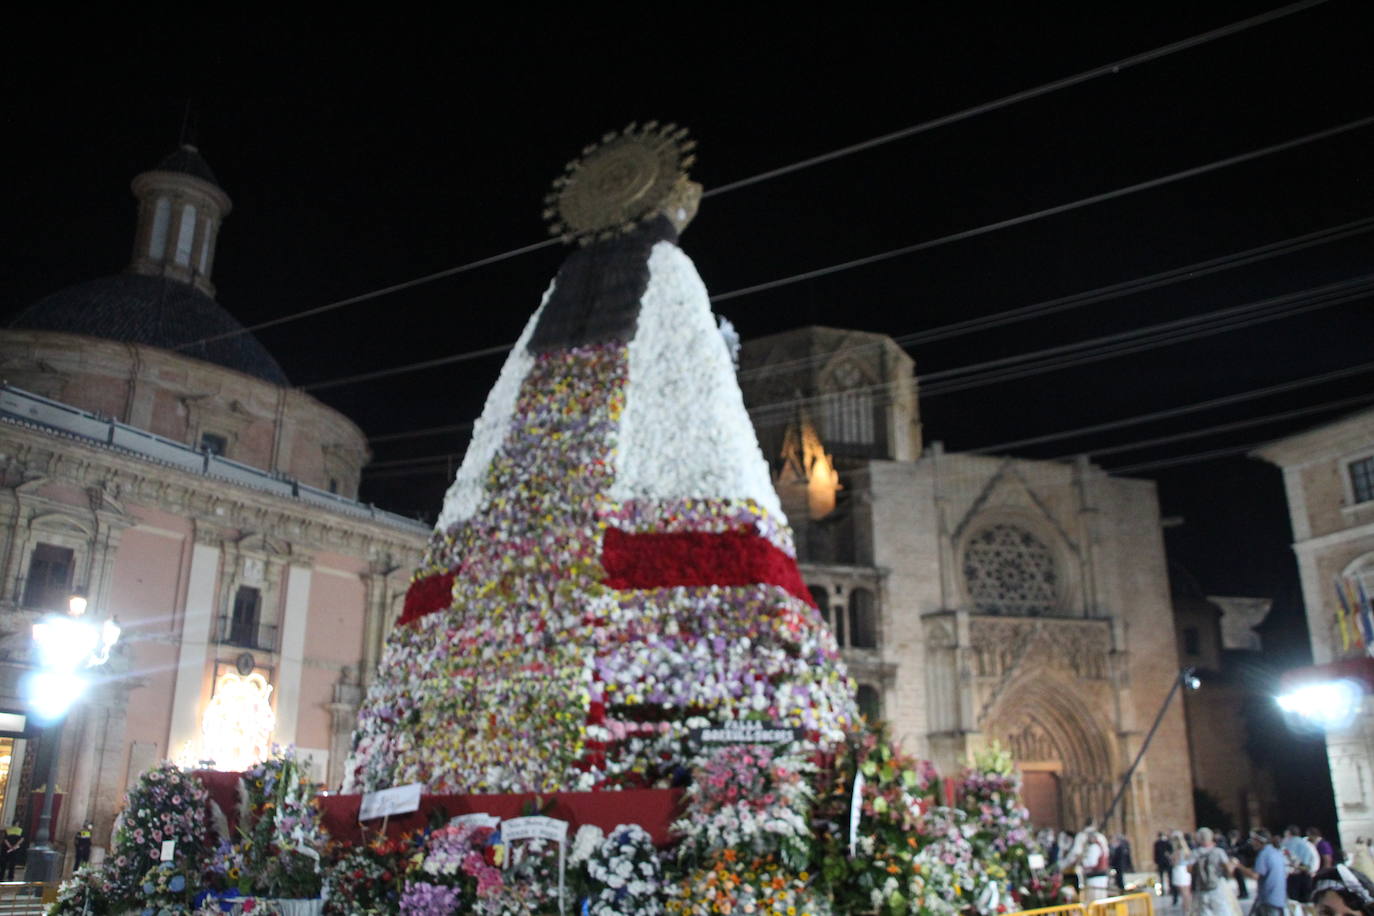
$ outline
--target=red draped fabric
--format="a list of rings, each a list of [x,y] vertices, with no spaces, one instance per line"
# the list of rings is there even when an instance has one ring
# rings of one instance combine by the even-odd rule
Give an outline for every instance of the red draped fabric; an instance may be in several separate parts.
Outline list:
[[[535,804],[537,796],[531,794],[504,794],[500,795],[422,795],[420,809],[410,814],[358,823],[362,795],[331,795],[318,798],[323,825],[332,840],[353,844],[375,837],[383,831],[390,837],[425,829],[431,811],[442,809],[448,817],[470,813],[486,813],[506,819],[523,815],[526,804]],[[618,825],[634,823],[642,826],[660,847],[670,844],[670,825],[680,816],[683,791],[679,789],[643,789],[619,791],[554,793],[537,797],[546,805],[539,813],[570,822],[570,834],[585,824],[595,825],[608,832]],[[240,773],[200,770],[194,773],[230,821],[231,830],[235,829],[237,817],[237,785]]]
[[[632,533],[609,527],[605,532],[602,561],[606,574],[605,584],[615,589],[645,589],[679,586],[744,586],[756,584],[775,585],[814,607],[814,601],[802,578],[795,560],[766,539],[749,530],[714,533],[706,532]]]

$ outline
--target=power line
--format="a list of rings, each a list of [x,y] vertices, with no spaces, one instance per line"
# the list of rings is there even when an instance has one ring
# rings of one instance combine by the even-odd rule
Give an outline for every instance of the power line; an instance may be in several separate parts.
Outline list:
[[[1145,327],[918,376],[915,380],[922,399],[1045,373],[1232,331],[1364,298],[1374,291],[1374,273]],[[757,425],[773,425],[775,417],[828,401],[834,394],[824,393],[755,404],[748,411]],[[377,442],[472,429],[473,420],[449,426],[429,428],[412,433],[397,433],[371,440]],[[978,454],[1070,437],[1084,431],[1076,430],[975,449]],[[1359,366],[1265,389],[1266,394],[1360,372]],[[843,394],[887,394],[908,382],[905,378],[847,389]],[[1235,395],[1200,404],[1147,415],[1152,420],[1246,398]],[[447,454],[374,463],[371,467],[378,468],[452,458]],[[1111,428],[1120,423],[1085,428],[1088,432]]]
[[[173,349],[181,350],[211,342],[326,313],[350,305],[366,301],[448,277],[453,276],[559,244],[560,239],[554,238],[507,251],[423,276],[313,308],[257,323],[241,328],[202,338],[179,345]]]
[[[705,192],[703,198],[724,193],[795,172],[965,120],[1084,83],[1100,77],[1117,74],[1125,69],[1162,58],[1296,13],[1321,4],[1327,0],[1311,0],[1290,5],[1091,69],[912,126],[729,183]]]
[[[1261,398],[1360,374],[1374,371],[1374,361],[1260,388],[1236,393],[1196,403],[1156,411],[1128,418],[1100,423],[1074,429],[1003,442],[968,450],[964,453],[979,454],[994,454],[1017,448],[1084,436],[1162,419],[1166,419]]]
[[[1040,355],[1082,349],[1083,353],[1042,359],[1037,363],[998,370],[993,369],[962,379],[957,378],[925,386],[922,390],[922,397],[931,397],[995,383],[1009,381],[1191,340],[1207,337],[1346,303],[1368,297],[1374,289],[1374,274],[1357,279],[1206,314],[1196,321],[1170,322],[1137,330],[992,361],[946,372],[967,372],[1006,361],[1029,362]],[[1095,345],[1115,339],[1120,342]]]
[[[1374,217],[1353,221],[1192,264],[980,317],[890,338],[892,342],[907,349],[913,344],[971,333],[995,326],[1096,303],[1241,266],[1374,230]],[[739,372],[741,380],[793,371],[830,360],[834,354],[826,353],[770,363]],[[472,430],[472,421],[461,423],[372,436],[368,441],[375,444]],[[856,351],[885,346],[888,341],[884,340],[851,348]]]
[[[1108,449],[1083,451],[1049,458],[1017,458],[1013,460],[1036,464],[1062,463],[1081,454],[1092,458],[1198,438],[1349,406],[1374,401],[1374,394],[1367,394],[1246,420],[1219,424],[1168,436],[1156,437],[1118,445]],[[1181,456],[1176,456],[1103,469],[1110,476],[1116,476],[1217,458],[1251,450],[1273,440],[1261,440],[1244,445],[1227,446]],[[374,478],[401,477],[440,472],[461,454],[434,455],[417,461],[429,462],[425,466],[374,475]],[[940,480],[947,482],[963,479],[983,479],[988,474],[943,475]],[[978,455],[978,452],[952,452],[951,456]]]
[[[970,238],[1168,184],[1335,136],[1374,123],[1374,115],[1293,139],[1099,194],[877,254],[739,289],[711,297],[712,302],[734,298],[836,273]],[[465,361],[507,351],[515,345],[511,343],[482,349],[301,386],[303,391],[313,391],[382,378]]]
[[[1329,0],[1303,0],[1289,5],[1066,77],[867,140],[737,180],[704,192],[702,197],[711,197],[838,159],[1036,98],[1180,52],[1301,12],[1324,3]],[[179,345],[174,349],[179,350],[310,317],[510,259],[555,245],[560,241],[555,238],[528,245],[334,302]]]
[[[1354,278],[1155,325],[920,376],[916,378],[922,398],[1018,379],[1239,329],[1367,297],[1374,289],[1374,273]],[[760,404],[750,412],[754,417],[824,402],[831,394],[823,393]],[[846,389],[845,394],[880,394],[907,382],[899,379]],[[946,378],[951,375],[968,375],[929,384],[931,379]],[[1016,362],[1031,363],[1015,367]]]
[[[1124,452],[1135,451],[1167,444],[1215,435],[1226,432],[1274,423],[1309,415],[1374,402],[1374,392],[1359,395],[1277,413],[1214,425],[1210,427],[1150,438],[1099,449],[1092,449],[1060,455],[1056,459],[1068,458],[1078,454],[1085,454],[1095,459]]]
[[[1361,234],[1374,230],[1374,217],[1369,217],[1187,265],[978,317],[852,347],[851,352],[885,347],[889,341],[905,349],[918,344],[951,338],[1156,289],[1176,283],[1191,280]],[[827,362],[833,358],[834,353],[820,353],[789,360],[782,360],[740,371],[740,380],[776,374],[782,371],[796,371]]]
[[[461,423],[386,434],[369,437],[368,441],[372,444],[438,435],[450,433],[470,431],[474,425],[474,421],[466,421]]]
[[[1364,117],[1330,128],[1206,164],[1168,174],[1120,188],[932,239],[745,287],[710,297],[713,303],[778,288],[901,257],[953,242],[966,240],[1052,216],[1127,196],[1288,150],[1374,124],[1374,117]]]
[[[1149,470],[1160,470],[1165,468],[1212,460],[1252,451],[1273,440],[1265,439],[1238,446],[1229,446],[1181,456],[1108,469],[1108,473],[1114,476],[1138,473]]]

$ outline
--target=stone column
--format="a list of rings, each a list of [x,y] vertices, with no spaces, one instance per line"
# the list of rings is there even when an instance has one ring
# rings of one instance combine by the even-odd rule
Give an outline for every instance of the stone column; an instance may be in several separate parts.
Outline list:
[[[212,638],[216,607],[216,584],[220,569],[221,549],[218,544],[202,542],[203,534],[198,528],[193,548],[182,623],[178,662],[166,756],[175,758],[187,741],[197,741],[200,731],[200,716],[207,659]]]
[[[308,617],[312,571],[309,566],[292,563],[288,572],[285,601],[280,630],[280,662],[276,678],[276,726],[274,741],[284,745],[295,744],[299,716],[300,692]]]

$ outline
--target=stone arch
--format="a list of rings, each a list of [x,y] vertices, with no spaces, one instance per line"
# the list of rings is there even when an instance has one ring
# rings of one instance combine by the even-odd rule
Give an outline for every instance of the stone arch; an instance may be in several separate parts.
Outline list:
[[[1119,753],[1110,724],[1093,707],[1093,700],[1080,685],[1040,670],[1017,678],[1005,691],[980,725],[981,733],[1006,745],[1025,773],[1050,773],[1057,796],[1057,825],[1051,825],[1077,830],[1088,820],[1100,818],[1114,791]]]

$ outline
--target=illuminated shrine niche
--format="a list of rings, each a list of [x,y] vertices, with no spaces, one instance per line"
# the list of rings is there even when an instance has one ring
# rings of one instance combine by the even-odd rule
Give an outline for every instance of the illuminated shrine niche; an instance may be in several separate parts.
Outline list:
[[[215,769],[230,771],[245,770],[269,756],[275,723],[275,715],[270,702],[272,687],[261,673],[254,673],[244,676],[228,671],[217,680],[213,698],[204,712],[200,756],[203,760],[210,761]]]

